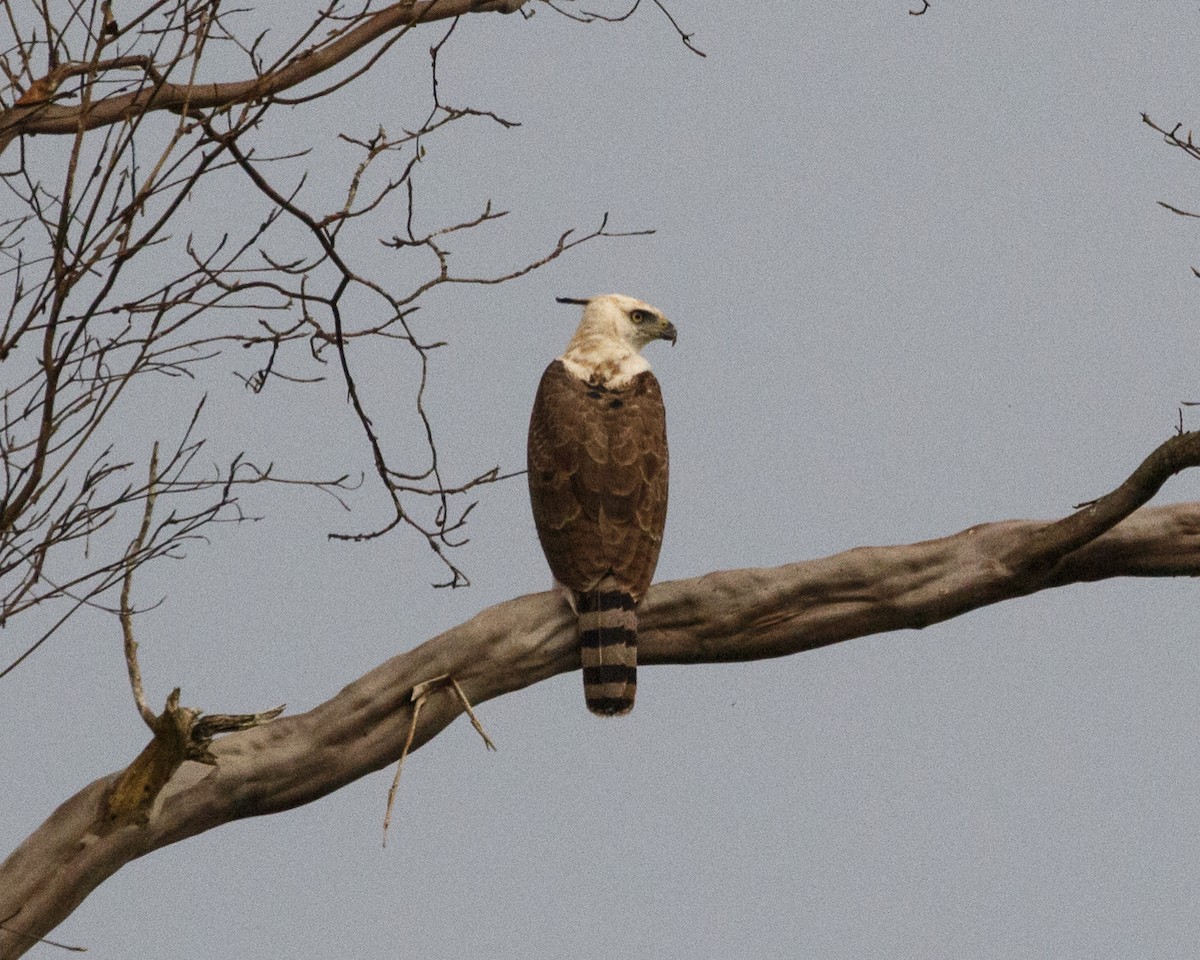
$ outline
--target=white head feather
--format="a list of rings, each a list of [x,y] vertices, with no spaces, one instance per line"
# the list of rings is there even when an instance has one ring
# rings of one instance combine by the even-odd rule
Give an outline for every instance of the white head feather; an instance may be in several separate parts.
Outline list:
[[[586,381],[612,388],[624,387],[637,374],[650,370],[650,365],[640,352],[645,345],[656,339],[666,339],[675,342],[676,331],[659,310],[640,300],[621,294],[607,294],[588,299],[581,321],[561,360],[572,374]]]

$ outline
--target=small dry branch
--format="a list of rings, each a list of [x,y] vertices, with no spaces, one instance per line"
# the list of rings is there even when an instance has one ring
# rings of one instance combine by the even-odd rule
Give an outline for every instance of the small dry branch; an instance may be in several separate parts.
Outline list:
[[[488,737],[476,715],[470,702],[458,681],[451,675],[445,674],[414,686],[410,695],[413,708],[407,734],[388,793],[382,830],[383,834],[382,845],[386,848],[388,832],[391,821],[394,803],[404,763],[413,743],[421,710],[430,693],[447,685],[451,685],[475,729],[483,740],[488,750],[495,751],[496,747],[493,741]]]

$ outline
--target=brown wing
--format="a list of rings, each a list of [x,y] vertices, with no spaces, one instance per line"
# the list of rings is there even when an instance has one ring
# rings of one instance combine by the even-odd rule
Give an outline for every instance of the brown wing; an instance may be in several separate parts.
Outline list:
[[[601,578],[611,573],[622,588],[639,600],[651,582],[659,554],[667,506],[668,462],[664,407],[658,383],[650,371],[636,376],[624,390],[595,388],[571,375],[558,359],[545,370],[533,405],[528,442],[528,479],[535,524],[552,573],[559,582],[581,593],[595,588]]]

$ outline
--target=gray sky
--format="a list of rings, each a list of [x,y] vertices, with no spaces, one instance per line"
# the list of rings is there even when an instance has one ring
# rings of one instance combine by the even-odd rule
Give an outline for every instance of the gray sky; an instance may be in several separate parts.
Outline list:
[[[1200,171],[1138,120],[1195,123],[1200,15],[1195,5],[936,3],[924,18],[907,16],[908,4],[672,4],[707,59],[689,54],[652,6],[624,24],[583,26],[556,15],[467,18],[445,49],[440,73],[445,102],[491,109],[524,125],[507,132],[480,122],[431,143],[417,182],[428,226],[476,212],[488,197],[513,215],[461,249],[459,265],[497,273],[541,254],[565,227],[591,228],[609,210],[614,229],[657,228],[654,237],[597,241],[513,285],[440,291],[418,315],[423,330],[451,344],[436,356],[430,403],[453,473],[522,465],[529,407],[541,368],[563,349],[578,315],[552,298],[618,291],[650,300],[679,325],[679,346],[648,348],[667,400],[673,494],[658,579],[817,557],[859,545],[925,540],[989,519],[1057,516],[1114,486],[1173,429],[1180,399],[1200,399],[1193,349],[1200,228],[1153,202],[1200,208]],[[53,936],[103,957],[658,957],[1060,957],[1166,958],[1190,955],[1200,937],[1200,706],[1193,583],[1182,580],[1087,585],[1002,604],[926,630],[868,638],[784,660],[723,666],[642,668],[637,709],[620,722],[589,716],[576,673],[482,706],[480,717],[500,750],[490,755],[462,720],[407,762],[388,850],[378,847],[389,772],[290,813],[230,825],[143,858],[100,887]],[[327,531],[370,529],[385,507],[365,493],[352,517],[314,494],[259,504],[269,515],[143,577],[138,591],[167,601],[138,624],[152,701],[180,683],[185,702],[216,712],[314,706],[370,667],[501,600],[549,586],[521,479],[486,490],[459,558],[475,586],[452,593],[428,588],[441,574],[424,547],[403,534],[360,546],[326,542]],[[116,623],[82,618],[2,683],[7,779],[0,830],[6,852],[78,787],[129,762],[146,740],[128,693]],[[287,465],[362,463],[362,450],[337,385],[251,397],[224,371],[208,382],[212,428]],[[426,106],[425,50],[440,26],[400,46],[366,80],[303,117],[296,142],[416,124]],[[357,358],[375,409],[406,411],[411,372],[402,353]],[[1173,479],[1160,502],[1200,498],[1200,480]]]

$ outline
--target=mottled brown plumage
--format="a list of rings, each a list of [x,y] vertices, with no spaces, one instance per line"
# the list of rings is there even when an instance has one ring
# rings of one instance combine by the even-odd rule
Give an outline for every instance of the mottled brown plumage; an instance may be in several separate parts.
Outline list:
[[[621,714],[632,708],[636,689],[636,605],[651,584],[661,545],[667,505],[668,461],[664,406],[658,383],[637,349],[657,337],[674,341],[675,330],[658,312],[639,301],[613,295],[590,301],[580,328],[566,354],[549,365],[540,382],[531,417],[528,445],[528,479],[535,525],[549,565],[557,581],[568,589],[579,618],[586,701],[594,713]]]
[[[618,586],[639,600],[650,584],[657,561],[667,505],[668,469],[664,411],[659,386],[652,372],[639,373],[624,390],[591,386],[570,374],[560,359],[546,369],[539,387],[530,424],[528,455],[530,493],[535,520],[546,558],[557,581],[577,592],[593,591],[607,574],[615,577]]]

